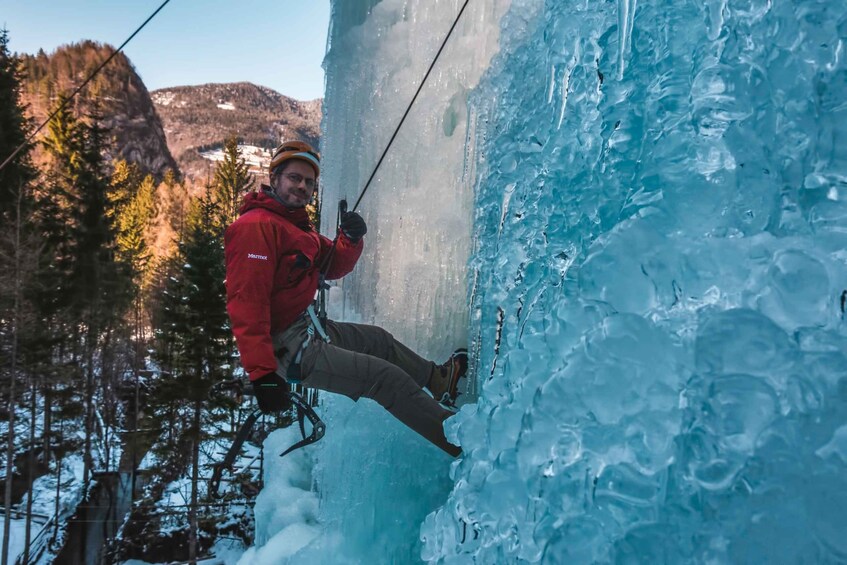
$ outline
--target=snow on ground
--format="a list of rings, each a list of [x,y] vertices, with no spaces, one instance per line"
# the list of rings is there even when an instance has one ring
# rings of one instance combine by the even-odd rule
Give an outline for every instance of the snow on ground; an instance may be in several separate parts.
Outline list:
[[[167,106],[171,105],[174,101],[176,97],[176,93],[169,91],[151,93],[151,98],[155,105]],[[180,107],[184,107],[188,105],[186,100],[180,100],[176,105]]]
[[[175,93],[168,91],[163,91],[165,92],[152,93],[151,96],[152,101],[156,104],[164,106],[169,106],[175,97]]]
[[[256,527],[255,545],[246,552],[237,563],[241,565],[272,565],[285,563],[288,558],[307,545],[317,536],[320,530],[317,519],[318,509],[318,499],[316,493],[311,491],[314,460],[308,448],[295,451],[282,458],[278,457],[286,448],[301,439],[298,428],[292,426],[277,430],[267,437],[264,444],[266,457],[265,484],[256,501],[254,512]]]
[[[81,494],[83,463],[81,455],[73,454],[65,457],[62,462],[62,482],[59,489],[60,495],[58,509],[61,524],[73,513],[81,499]],[[45,527],[48,517],[52,516],[56,510],[56,476],[55,467],[49,473],[37,479],[33,484],[33,501],[32,510],[34,518],[31,527],[31,539],[34,544],[40,531]],[[25,536],[25,519],[11,521],[10,550],[11,563],[23,551]],[[25,509],[27,500],[25,495],[16,509],[21,512]],[[38,562],[50,562],[49,553],[45,553]],[[65,531],[61,530],[56,545],[60,546]],[[37,550],[37,544],[31,546],[33,552]],[[0,543],[2,543],[2,528],[0,528]]]
[[[235,106],[231,103],[229,102],[225,102],[223,103],[219,103],[217,104],[217,108],[224,110],[235,110]]]
[[[251,168],[262,169],[266,169],[270,161],[272,155],[272,151],[256,146],[243,144],[239,144],[238,147],[242,157]],[[224,153],[223,148],[200,152],[201,157],[216,162],[224,160]]]
[[[25,519],[20,519],[18,520],[11,520],[10,526],[9,551],[9,558],[10,562],[15,562],[18,556],[23,552],[25,536]],[[0,528],[0,544],[2,544],[4,540],[4,533],[2,528]]]
[[[82,491],[83,461],[81,453],[70,453],[62,457],[61,483],[58,490],[60,497],[57,506],[56,497],[57,489],[56,464],[55,460],[50,460],[50,468],[48,472],[34,481],[32,489],[34,519],[31,528],[31,539],[34,543],[45,522],[58,510],[60,524],[59,545],[64,534],[65,520],[72,514],[81,499]],[[31,418],[28,406],[17,405],[15,415],[15,453],[22,454],[29,439]],[[43,400],[39,394],[37,398],[37,405],[35,417],[35,433],[37,437],[43,435]],[[103,459],[105,451],[102,444],[98,442],[91,445],[95,468],[104,468]],[[115,465],[120,454],[120,447],[115,432],[110,432],[112,443],[110,457]],[[65,432],[69,435],[73,434],[81,439],[85,437],[73,422],[65,422]],[[28,495],[25,494],[14,508],[22,512],[26,507]],[[20,519],[20,551],[23,551],[24,535],[24,521]],[[0,433],[5,437],[8,433],[8,419],[0,424]],[[10,538],[10,543],[16,544],[16,534],[14,529]],[[44,554],[39,562],[49,562],[48,554]],[[37,549],[34,545],[33,552]],[[4,462],[1,468],[5,468]]]
[[[81,499],[82,491],[82,480],[84,464],[82,454],[75,453],[65,456],[62,461],[62,476],[59,491],[61,495],[59,507],[60,512],[72,513]],[[33,512],[46,515],[52,515],[55,509],[56,500],[55,495],[57,490],[55,466],[50,472],[36,480],[33,484]],[[20,506],[23,508],[27,502],[25,496]]]

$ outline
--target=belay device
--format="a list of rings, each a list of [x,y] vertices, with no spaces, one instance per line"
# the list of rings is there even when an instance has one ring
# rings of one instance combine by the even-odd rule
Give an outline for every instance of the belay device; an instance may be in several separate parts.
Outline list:
[[[326,428],[324,423],[313,409],[298,393],[291,391],[284,391],[296,412],[297,419],[301,433],[302,439],[285,450],[279,457],[283,457],[295,450],[318,441],[324,436]],[[209,486],[209,494],[214,497],[219,497],[219,487],[224,471],[231,471],[244,443],[250,436],[257,422],[262,415],[261,410],[255,409],[250,414],[239,429],[233,442],[222,461],[215,464]],[[244,394],[252,395],[252,385],[245,385],[241,379],[235,379],[219,383],[214,386],[210,394],[219,394],[225,392],[233,392],[239,400]],[[310,435],[306,436],[305,423],[307,418],[312,425],[312,431]]]

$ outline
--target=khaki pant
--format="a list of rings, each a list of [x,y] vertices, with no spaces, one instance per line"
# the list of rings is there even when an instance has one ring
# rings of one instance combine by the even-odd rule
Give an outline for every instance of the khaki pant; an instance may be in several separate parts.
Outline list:
[[[362,396],[375,400],[404,424],[452,456],[458,456],[462,450],[445,439],[442,422],[453,414],[422,390],[436,369],[435,364],[422,358],[397,340],[387,331],[376,326],[328,321],[325,328],[331,343],[326,344],[316,333],[303,353],[301,361],[301,384],[306,387],[342,394],[356,401]],[[278,359],[278,373],[285,378],[289,364],[303,343],[309,323],[308,316],[303,316],[282,333],[272,336]]]

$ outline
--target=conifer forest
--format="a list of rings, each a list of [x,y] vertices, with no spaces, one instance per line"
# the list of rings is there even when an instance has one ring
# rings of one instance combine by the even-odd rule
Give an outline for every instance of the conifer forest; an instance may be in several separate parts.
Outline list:
[[[241,195],[257,186],[232,135],[224,144],[224,154],[200,191],[188,191],[178,172],[146,173],[136,164],[123,158],[95,105],[63,104],[69,90],[50,87],[53,117],[35,139],[26,141],[38,124],[28,116],[22,97],[27,65],[10,51],[8,31],[0,31],[0,160],[24,146],[0,171],[0,418],[7,440],[3,448],[4,537],[2,564],[16,562],[9,549],[10,531],[18,527],[24,551],[18,562],[33,563],[47,555],[60,555],[90,533],[69,533],[89,505],[97,509],[105,488],[111,496],[122,491],[129,514],[87,521],[114,525],[99,543],[105,544],[100,562],[121,562],[128,559],[197,561],[221,537],[249,543],[252,530],[250,503],[261,485],[261,458],[257,451],[221,489],[220,497],[210,497],[207,486],[211,467],[226,450],[247,411],[229,397],[209,394],[213,384],[238,376],[237,354],[225,308],[223,231],[236,216]]]

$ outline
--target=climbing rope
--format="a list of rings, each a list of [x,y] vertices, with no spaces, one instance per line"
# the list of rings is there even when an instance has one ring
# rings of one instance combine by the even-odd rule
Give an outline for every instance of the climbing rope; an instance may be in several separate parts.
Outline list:
[[[465,0],[444,40],[441,45],[418,88],[389,141],[382,154],[354,205],[352,211],[356,210],[364,196],[398,133],[434,67],[469,2],[469,0]]]
[[[10,156],[6,158],[0,166],[0,171],[2,171],[22,149],[28,145],[34,138],[56,115],[60,113],[81,90],[131,41],[171,0],[166,0],[118,47],[103,63],[97,67],[69,97],[65,99],[59,107],[33,132],[20,144]]]
[[[400,130],[421,91],[463,14],[470,0],[465,0],[423,78],[397,126],[357,199],[351,211],[355,211],[358,207]],[[325,281],[325,276],[331,264],[336,247],[337,241],[336,237],[330,250],[321,267],[320,274],[320,290],[321,294],[320,305],[325,305],[324,291],[326,286]],[[343,212],[347,212],[347,205],[346,200],[342,200],[339,205],[339,222]]]

